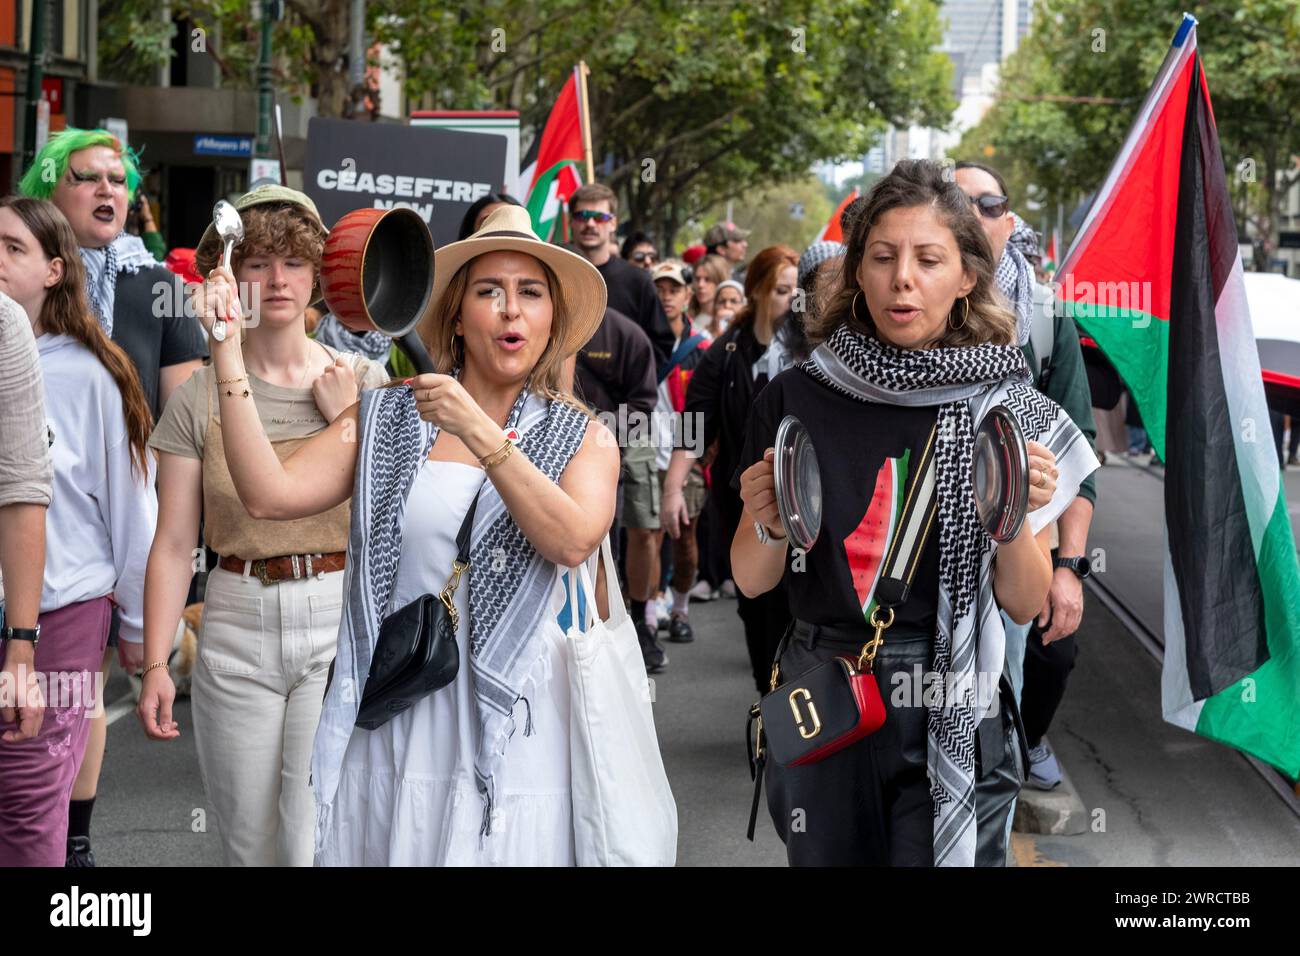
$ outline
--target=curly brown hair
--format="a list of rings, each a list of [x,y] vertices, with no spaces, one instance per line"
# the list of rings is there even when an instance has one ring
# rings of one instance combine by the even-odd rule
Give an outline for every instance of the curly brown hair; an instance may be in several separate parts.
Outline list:
[[[236,273],[244,260],[254,257],[274,255],[298,257],[312,263],[316,276],[313,298],[318,294],[319,271],[327,233],[318,221],[299,205],[287,201],[253,205],[240,213],[244,226],[244,239],[233,248],[231,269]],[[219,263],[222,248],[222,242],[215,237],[200,243],[195,254],[196,271],[205,276]]]
[[[944,347],[963,347],[989,343],[1005,345],[1015,341],[1016,318],[997,295],[993,280],[995,263],[985,234],[971,207],[970,201],[952,179],[945,166],[929,160],[904,160],[873,186],[860,213],[855,217],[838,281],[829,286],[823,308],[814,312],[807,331],[813,345],[826,340],[841,324],[874,337],[876,328],[864,304],[859,302],[855,316],[854,300],[864,296],[857,278],[870,231],[890,209],[931,205],[942,223],[953,232],[963,268],[975,274],[977,283],[967,297],[970,314],[964,318],[966,306],[954,301],[953,314],[939,344]]]

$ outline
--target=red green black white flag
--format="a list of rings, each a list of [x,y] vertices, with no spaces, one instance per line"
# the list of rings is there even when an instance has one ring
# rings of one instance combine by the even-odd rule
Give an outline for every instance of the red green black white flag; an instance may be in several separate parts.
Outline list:
[[[1197,42],[1195,18],[1186,15],[1139,115],[1056,278],[1057,297],[1112,361],[1137,403],[1151,441],[1165,466],[1164,656],[1162,697],[1165,720],[1254,755],[1295,778],[1300,775],[1300,573],[1272,435],[1220,146]]]

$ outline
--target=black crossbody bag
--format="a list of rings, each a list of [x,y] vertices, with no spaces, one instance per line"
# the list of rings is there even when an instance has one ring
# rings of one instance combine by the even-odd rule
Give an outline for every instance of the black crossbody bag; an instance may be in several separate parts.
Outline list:
[[[457,535],[457,556],[446,584],[438,595],[426,593],[386,617],[381,624],[355,725],[373,731],[410,707],[426,695],[451,683],[458,674],[459,658],[456,636],[460,615],[453,599],[461,578],[468,569],[472,529],[478,498],[477,493]]]
[[[876,602],[869,622],[875,633],[856,655],[836,656],[779,685],[780,659],[788,643],[790,632],[782,639],[773,664],[769,692],[751,707],[746,732],[750,772],[755,784],[747,835],[753,841],[765,766],[769,756],[786,768],[816,763],[875,732],[885,722],[886,710],[872,668],[886,631],[894,623],[895,613],[906,601],[937,511],[935,449],[936,423],[921,454],[896,533],[890,543],[874,593]]]

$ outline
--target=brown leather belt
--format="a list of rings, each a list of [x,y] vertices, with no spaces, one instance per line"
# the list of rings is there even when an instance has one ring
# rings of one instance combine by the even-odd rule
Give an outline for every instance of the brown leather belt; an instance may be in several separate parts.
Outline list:
[[[321,554],[299,555],[285,555],[252,561],[248,573],[259,580],[264,586],[282,581],[310,578],[322,573],[344,570],[346,552],[332,552]],[[236,574],[245,575],[246,560],[233,556],[222,556],[219,561],[219,567]]]

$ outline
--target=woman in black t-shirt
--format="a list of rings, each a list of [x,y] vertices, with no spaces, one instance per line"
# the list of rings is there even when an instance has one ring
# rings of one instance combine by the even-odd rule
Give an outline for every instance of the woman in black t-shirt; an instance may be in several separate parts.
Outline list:
[[[683,423],[665,480],[665,512],[662,523],[671,530],[679,524],[679,515],[671,509],[674,493],[681,490],[694,460],[718,443],[710,469],[710,506],[723,532],[723,541],[729,541],[741,516],[742,502],[730,483],[745,436],[745,424],[755,397],[777,373],[791,364],[783,332],[797,281],[797,252],[784,245],[762,249],[749,264],[745,282],[747,303],[727,331],[710,346],[691,377],[683,413]],[[742,619],[755,682],[760,690],[765,687],[772,656],[790,621],[784,589],[779,586],[751,596],[737,592],[737,613]]]
[[[794,621],[772,679],[784,683],[835,655],[855,654],[873,634],[866,624],[875,606],[874,585],[898,510],[932,430],[935,434],[937,519],[925,541],[913,585],[873,663],[888,716],[877,732],[815,763],[792,769],[767,761],[768,806],[792,864],[970,865],[976,862],[976,761],[981,760],[975,730],[989,709],[988,679],[996,689],[1005,654],[998,607],[1016,621],[1028,621],[1041,607],[1052,577],[1046,526],[1073,499],[1079,481],[1097,465],[1089,447],[1059,408],[1033,390],[1014,338],[1015,318],[993,294],[991,250],[968,201],[934,162],[906,160],[875,186],[849,240],[839,286],[808,331],[817,346],[809,361],[778,375],[756,400],[733,482],[745,506],[731,546],[737,588],[751,596],[784,586]],[[1014,541],[995,547],[978,523],[970,477],[974,424],[994,402],[1011,408],[1030,442],[1030,516]],[[796,415],[812,437],[822,476],[823,515],[819,538],[808,552],[789,551],[776,507],[771,448],[784,416]],[[1002,825],[980,818],[980,839]]]

